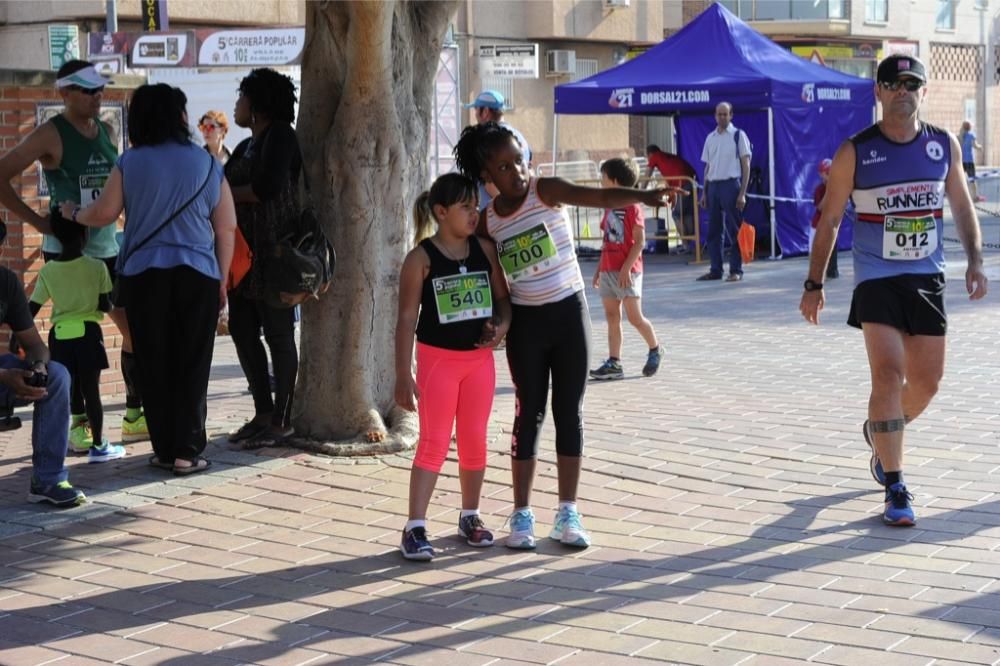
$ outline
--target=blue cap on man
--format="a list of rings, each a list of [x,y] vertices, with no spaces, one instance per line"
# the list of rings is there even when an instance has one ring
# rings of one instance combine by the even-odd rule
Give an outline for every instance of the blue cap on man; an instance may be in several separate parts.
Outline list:
[[[493,90],[483,90],[477,97],[473,103],[465,104],[463,108],[487,108],[495,110],[502,110],[504,106],[505,100],[504,96],[500,92]]]

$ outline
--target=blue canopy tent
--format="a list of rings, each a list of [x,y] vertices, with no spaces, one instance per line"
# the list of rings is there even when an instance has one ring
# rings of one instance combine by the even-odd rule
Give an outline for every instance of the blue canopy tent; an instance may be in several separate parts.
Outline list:
[[[770,228],[772,258],[776,239],[786,256],[808,252],[809,221],[813,211],[812,192],[819,180],[816,166],[822,158],[831,157],[844,139],[874,122],[874,81],[847,75],[802,59],[752,29],[717,2],[670,38],[628,62],[579,81],[555,87],[553,154],[558,150],[558,114],[607,114],[674,115],[680,155],[693,165],[702,178],[701,150],[706,136],[715,127],[714,108],[719,102],[729,101],[734,107],[734,124],[746,133],[755,148],[751,165],[766,173],[768,207],[760,204],[755,214],[748,204],[748,221]],[[851,245],[849,228],[842,227],[839,246],[846,249]]]

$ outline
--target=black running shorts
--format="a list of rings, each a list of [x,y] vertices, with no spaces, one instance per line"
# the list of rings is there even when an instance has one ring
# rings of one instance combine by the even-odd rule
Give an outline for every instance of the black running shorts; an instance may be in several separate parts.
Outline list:
[[[863,323],[874,323],[888,325],[910,335],[945,336],[947,329],[947,320],[944,301],[945,281],[943,273],[931,274],[907,274],[864,281],[856,286],[853,295],[848,322],[853,327],[861,328]]]

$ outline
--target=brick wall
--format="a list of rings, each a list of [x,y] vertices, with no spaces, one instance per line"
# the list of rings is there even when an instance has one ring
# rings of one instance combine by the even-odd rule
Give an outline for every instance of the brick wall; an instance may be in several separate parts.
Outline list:
[[[921,119],[957,134],[965,117],[965,100],[970,99],[977,100],[977,117],[973,120],[978,132],[983,125],[982,104],[978,100],[981,83],[980,76],[984,54],[981,47],[974,45],[965,45],[945,43],[931,43],[929,63],[930,75],[928,83],[928,96],[922,108]],[[977,156],[978,159],[989,161],[987,156]]]
[[[17,145],[36,126],[36,103],[61,103],[60,97],[52,86],[0,85],[0,151],[6,153]],[[34,228],[14,218],[7,210],[0,207],[0,217],[7,225],[8,233],[6,241],[0,249],[0,263],[14,271],[22,279],[29,295],[33,289],[38,270],[42,267],[41,244],[42,237]],[[102,327],[111,368],[102,372],[102,395],[124,395],[125,389],[120,369],[121,334],[107,316]],[[10,183],[29,206],[40,212],[48,207],[48,198],[38,196],[39,172],[36,163]],[[45,306],[35,320],[44,341],[48,339],[50,306]],[[104,96],[105,101],[125,102],[128,90],[107,90]],[[0,335],[0,348],[6,349],[9,342],[9,333],[5,326]]]
[[[645,155],[645,147],[648,145],[646,127],[646,119],[642,116],[629,116],[629,145],[635,155]]]
[[[922,106],[921,115],[922,120],[957,134],[964,119],[965,103],[966,98],[977,99],[979,84],[975,82],[935,79],[929,80],[928,91],[928,96]],[[982,123],[976,122],[977,128]]]

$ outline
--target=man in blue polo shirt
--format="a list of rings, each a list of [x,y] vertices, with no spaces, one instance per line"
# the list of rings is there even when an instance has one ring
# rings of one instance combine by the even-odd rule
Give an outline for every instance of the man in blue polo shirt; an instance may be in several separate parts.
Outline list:
[[[730,257],[730,271],[727,281],[736,282],[743,279],[742,257],[737,244],[737,237],[746,200],[750,171],[751,147],[746,133],[732,126],[733,109],[730,103],[722,102],[716,106],[715,115],[717,126],[706,138],[701,159],[705,163],[704,174],[704,190],[701,203],[709,211],[709,225],[707,242],[710,265],[709,272],[699,277],[699,281],[723,279],[723,256],[722,251],[724,228],[727,232],[731,242]]]

